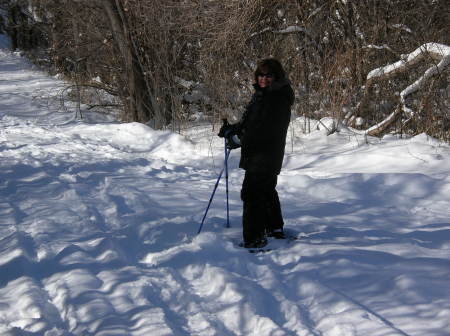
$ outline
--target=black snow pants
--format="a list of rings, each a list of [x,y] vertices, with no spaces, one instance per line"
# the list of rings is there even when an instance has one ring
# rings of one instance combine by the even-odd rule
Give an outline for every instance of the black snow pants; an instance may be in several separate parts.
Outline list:
[[[246,170],[241,192],[241,198],[243,202],[243,238],[245,243],[252,243],[264,238],[267,232],[283,228],[284,224],[282,216],[279,198],[276,190],[277,178],[277,174],[253,173]]]

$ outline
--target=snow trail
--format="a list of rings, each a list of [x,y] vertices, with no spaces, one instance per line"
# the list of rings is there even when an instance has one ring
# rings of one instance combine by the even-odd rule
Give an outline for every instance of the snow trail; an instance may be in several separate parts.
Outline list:
[[[382,139],[368,138],[370,142],[346,129],[327,137],[321,128],[307,135],[300,132],[300,120],[292,122],[295,138],[289,139],[283,171],[279,179],[279,189],[287,227],[300,238],[288,244],[269,243],[274,249],[268,253],[253,255],[235,245],[240,239],[241,203],[239,193],[243,172],[238,169],[239,151],[233,151],[230,158],[230,185],[231,229],[224,229],[226,221],[224,187],[220,185],[201,234],[195,235],[218,173],[222,167],[223,144],[207,126],[192,127],[185,137],[134,123],[121,124],[87,111],[85,121],[74,120],[74,106],[68,104],[62,110],[58,96],[65,84],[40,72],[17,54],[8,52],[1,36],[0,70],[0,335],[178,335],[309,335],[313,336],[418,335],[444,336],[450,334],[450,295],[447,289],[450,278],[450,223],[448,212],[450,205],[450,147],[424,135],[406,139],[387,136]]]

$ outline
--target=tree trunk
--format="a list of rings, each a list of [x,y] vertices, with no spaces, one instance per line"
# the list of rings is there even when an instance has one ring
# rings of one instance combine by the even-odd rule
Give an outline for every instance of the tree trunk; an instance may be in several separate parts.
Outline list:
[[[8,27],[9,33],[11,40],[11,48],[13,51],[19,48],[19,32],[17,26],[18,26],[17,17],[17,12],[19,9],[17,5],[12,5],[8,10]]]
[[[123,80],[126,84],[124,101],[125,111],[124,119],[128,121],[147,122],[155,117],[155,107],[154,100],[147,83],[139,62],[138,56],[128,29],[127,24],[124,20],[123,10],[119,1],[115,0],[100,0],[108,17],[115,44],[122,58],[125,72],[124,73]]]

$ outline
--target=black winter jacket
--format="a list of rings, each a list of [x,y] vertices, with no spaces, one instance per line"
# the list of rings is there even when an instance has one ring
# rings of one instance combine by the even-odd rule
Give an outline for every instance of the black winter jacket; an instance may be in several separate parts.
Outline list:
[[[291,107],[294,101],[294,93],[288,80],[285,79],[280,81],[276,81],[268,88],[261,88],[258,84],[254,84],[255,92],[242,117],[239,123],[235,125],[237,133],[241,141],[241,157],[239,167],[244,169],[248,172],[274,174],[279,175],[283,161],[287,130],[289,125],[291,113]]]

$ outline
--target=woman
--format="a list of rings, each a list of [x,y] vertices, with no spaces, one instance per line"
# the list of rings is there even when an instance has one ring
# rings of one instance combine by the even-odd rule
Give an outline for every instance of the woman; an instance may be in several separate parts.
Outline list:
[[[236,125],[224,125],[218,135],[227,138],[230,149],[237,147],[235,134],[239,137],[241,146],[241,157],[239,167],[246,170],[241,192],[241,198],[243,202],[243,229],[244,247],[249,248],[264,247],[267,243],[266,235],[281,239],[285,238],[283,230],[284,225],[278,195],[276,190],[277,178],[282,166],[287,130],[289,125],[292,105],[294,101],[294,94],[281,63],[275,59],[265,59],[259,62],[255,74],[254,94],[241,119]]]

